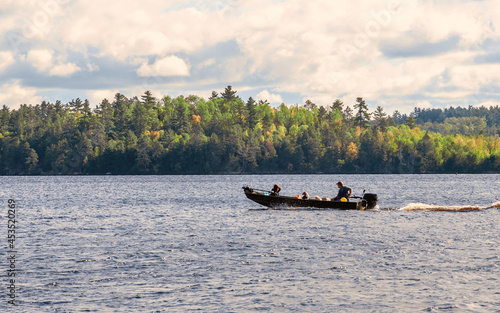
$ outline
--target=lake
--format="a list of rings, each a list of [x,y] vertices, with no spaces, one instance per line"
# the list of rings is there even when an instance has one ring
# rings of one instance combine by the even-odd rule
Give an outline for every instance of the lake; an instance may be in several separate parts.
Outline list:
[[[5,312],[293,312],[500,312],[500,175],[229,175],[225,176],[75,176],[1,177],[3,256],[1,282],[4,289],[0,311]],[[270,189],[275,182],[282,185],[282,195],[295,195],[307,190],[311,196],[332,197],[338,192],[335,183],[340,179],[359,196],[365,190],[380,195],[378,209],[370,211],[354,211],[299,209],[267,209],[247,199],[240,188],[245,185],[261,189]],[[15,247],[8,247],[8,199],[15,200]],[[8,268],[15,266],[15,286],[9,290]],[[8,303],[13,289],[16,307]]]

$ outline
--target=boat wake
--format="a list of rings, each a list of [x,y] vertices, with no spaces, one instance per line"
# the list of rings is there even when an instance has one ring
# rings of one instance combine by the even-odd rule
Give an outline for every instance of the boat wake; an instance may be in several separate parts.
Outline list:
[[[409,211],[422,211],[426,212],[437,211],[462,212],[478,211],[496,208],[500,208],[500,202],[497,202],[489,206],[447,206],[431,205],[419,203],[411,203],[398,210]]]
[[[487,206],[446,206],[432,205],[420,203],[411,203],[401,208],[382,208],[378,205],[371,209],[366,211],[398,211],[396,210],[405,211],[415,211],[430,212],[434,211],[451,212],[465,212],[480,211],[489,209],[500,208],[500,202],[496,202],[491,205]],[[266,207],[254,209],[256,208],[249,209],[252,211],[283,210],[303,211],[326,210],[312,207],[292,207],[284,205],[282,205],[271,208]]]

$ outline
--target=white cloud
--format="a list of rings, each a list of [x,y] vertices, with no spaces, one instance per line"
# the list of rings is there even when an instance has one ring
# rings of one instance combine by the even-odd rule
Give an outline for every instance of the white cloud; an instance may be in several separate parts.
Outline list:
[[[137,71],[137,74],[142,77],[161,76],[189,76],[189,65],[182,59],[176,56],[168,56],[163,58],[157,59],[151,66],[146,62],[143,63]]]
[[[46,49],[41,49],[39,50],[32,50],[28,52],[27,57],[27,61],[34,67],[39,71],[42,72],[48,71],[52,66],[53,64],[53,51]]]
[[[282,97],[278,94],[272,94],[267,90],[263,90],[263,91],[258,94],[257,93],[256,100],[261,100],[266,101],[266,100],[270,103],[283,103]]]
[[[53,67],[49,72],[50,75],[57,76],[68,76],[80,70],[80,68],[76,65],[72,63],[68,63],[66,64],[58,64]]]
[[[421,101],[420,101],[416,103],[415,107],[417,107],[423,109],[429,109],[433,107],[431,103],[429,101],[425,100]]]
[[[429,86],[439,87],[436,82],[451,90],[453,86],[459,87],[453,96],[462,97],[460,88],[475,88],[469,83],[480,75],[493,79],[500,77],[499,71],[478,70],[474,60],[480,51],[477,46],[488,37],[495,38],[491,32],[492,26],[497,23],[492,14],[487,18],[488,7],[494,2],[458,3],[436,5],[430,2],[404,1],[343,1],[332,3],[319,0],[310,0],[306,7],[298,1],[287,1],[272,4],[244,15],[240,22],[245,28],[238,39],[239,44],[252,64],[251,72],[267,72],[271,80],[280,80],[277,90],[302,93],[307,98],[313,99],[320,104],[330,104],[339,94],[347,94],[347,98],[354,99],[357,95],[376,102],[387,96],[398,98],[408,95],[428,93],[429,98],[433,98],[433,91],[428,91]],[[442,54],[437,56],[422,55],[394,61],[385,57],[380,50],[381,44],[386,41],[404,42],[409,47],[424,42],[438,42],[456,36],[460,39],[460,47],[441,44]],[[466,68],[464,75],[460,75],[454,69],[460,64]],[[387,5],[392,2],[402,4],[395,12]],[[341,50],[342,46],[356,49],[350,55]]]
[[[0,105],[6,105],[13,109],[17,109],[22,104],[31,104],[35,105],[41,102],[41,97],[37,95],[37,89],[33,88],[27,88],[22,86],[18,80],[14,82],[5,84],[0,87]]]
[[[215,58],[212,58],[208,59],[204,61],[199,64],[199,68],[202,68],[209,67],[215,64],[216,61]]]
[[[500,106],[500,102],[499,101],[489,100],[484,102],[483,102],[475,106],[478,107],[483,107],[487,108]]]
[[[197,8],[195,4],[184,1],[174,1],[146,0],[139,2],[133,0],[109,1],[89,0],[85,1],[77,1],[67,9],[65,17],[55,21],[59,30],[55,35],[64,38],[66,43],[81,50],[89,46],[97,48],[99,56],[109,56],[122,61],[138,56],[167,55],[182,52],[193,52],[210,45],[228,40],[234,37],[236,29],[225,20],[220,12],[212,11],[203,11],[203,7]]]
[[[27,60],[33,66],[40,72],[48,72],[52,76],[68,76],[80,70],[78,66],[72,63],[63,63],[59,60],[55,65],[54,62],[54,51],[46,49],[41,49],[39,50],[32,50],[28,52],[27,56]]]
[[[282,102],[280,95],[268,92],[297,94],[296,103],[308,98],[319,105],[329,105],[340,96],[351,106],[359,95],[368,101],[411,109],[418,99],[425,99],[435,107],[453,100],[465,99],[479,88],[500,80],[499,64],[477,64],[476,57],[497,54],[495,46],[500,40],[500,0],[469,1],[457,0],[445,2],[413,0],[310,0],[306,2],[297,0],[256,0],[246,1],[228,0],[207,2],[178,0],[124,0],[120,1],[80,0],[67,1],[49,0],[33,7],[31,0],[4,0],[0,6],[5,11],[0,22],[0,36],[10,32],[25,39],[19,46],[20,52],[9,50],[7,39],[0,53],[0,71],[23,62],[23,56],[39,72],[51,76],[67,76],[82,70],[91,75],[106,75],[110,84],[103,88],[120,90],[145,89],[140,78],[132,82],[126,79],[134,67],[138,76],[155,82],[152,86],[163,91],[186,90],[187,94],[210,88],[219,83],[222,88],[229,83],[265,89],[259,96],[269,101]],[[172,77],[166,85],[155,77]],[[485,102],[489,96],[488,92],[480,94]],[[392,44],[393,51],[386,48]]]
[[[1,72],[11,65],[15,63],[15,60],[13,54],[9,51],[0,51],[0,72]]]
[[[413,8],[418,11],[412,14],[412,21],[415,23],[409,25],[413,30],[419,31],[431,41],[435,41],[444,40],[454,35],[459,36],[464,46],[473,45],[480,43],[487,37],[491,35],[493,28],[492,20],[487,16],[490,15],[487,9],[493,5],[492,1],[452,3],[454,2],[430,2],[420,3]]]
[[[2,0],[4,1],[0,2],[0,10],[4,11],[5,10],[9,9],[9,8],[14,2],[14,0]]]
[[[445,85],[458,87],[462,90],[473,90],[481,88],[482,86],[486,86],[495,81],[500,79],[500,64],[482,64],[482,65],[458,63],[456,66],[451,69],[449,74],[450,76],[449,82]]]
[[[118,90],[92,90],[87,92],[88,97],[91,104],[93,105],[97,105],[101,103],[106,98],[109,102],[113,102],[114,98],[114,96],[120,91]]]

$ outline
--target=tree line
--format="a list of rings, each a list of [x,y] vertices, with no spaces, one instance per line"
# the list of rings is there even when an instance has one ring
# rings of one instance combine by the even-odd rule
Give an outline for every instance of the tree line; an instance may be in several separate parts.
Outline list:
[[[245,102],[230,85],[221,92],[214,92],[207,100],[196,95],[155,98],[149,90],[139,97],[129,98],[118,92],[112,101],[105,99],[92,109],[89,100],[76,99],[64,104],[59,101],[54,103],[44,102],[34,105],[22,105],[16,111],[4,106],[0,111],[0,175],[30,174],[195,174],[250,173],[481,173],[500,173],[500,142],[499,133],[500,111],[499,107],[481,108],[416,109],[408,116],[396,111],[391,117],[379,106],[370,114],[364,99],[360,97],[350,106],[337,99],[331,105],[320,106],[308,100],[302,105],[280,105],[274,108],[266,101],[256,101],[251,97]]]

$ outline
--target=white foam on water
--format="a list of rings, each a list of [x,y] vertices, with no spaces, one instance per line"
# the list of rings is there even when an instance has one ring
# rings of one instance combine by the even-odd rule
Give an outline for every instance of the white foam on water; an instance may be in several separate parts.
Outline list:
[[[411,203],[399,209],[405,211],[423,211],[427,212],[436,211],[450,211],[461,212],[476,211],[494,208],[496,207],[500,207],[500,203],[493,204],[492,206],[473,206],[469,205],[463,206],[457,205],[451,206],[447,206],[433,205],[421,203]]]

